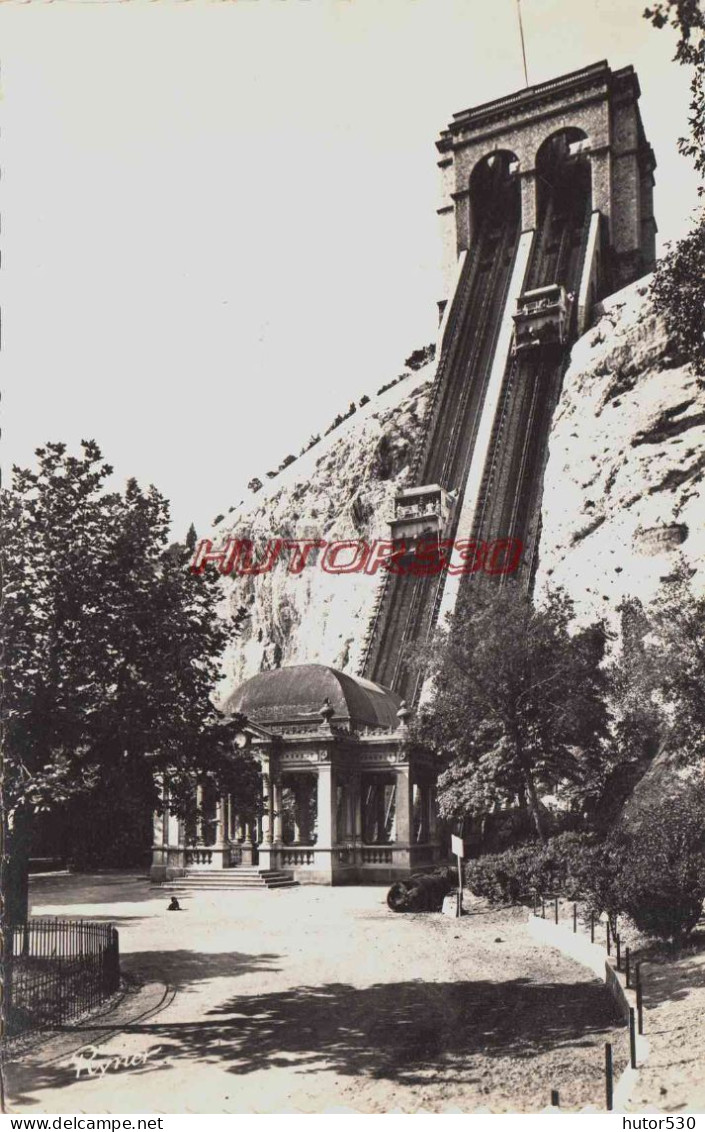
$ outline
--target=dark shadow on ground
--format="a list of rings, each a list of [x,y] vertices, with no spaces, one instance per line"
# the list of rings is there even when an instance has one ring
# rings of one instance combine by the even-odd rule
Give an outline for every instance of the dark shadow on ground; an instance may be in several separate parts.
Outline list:
[[[251,955],[234,951],[222,953],[206,953],[178,950],[129,952],[121,956],[121,970],[125,973],[136,976],[145,981],[160,980],[168,981],[169,985],[182,989],[189,983],[195,983],[218,977],[232,977],[257,972],[274,972],[280,969],[272,963],[281,957],[273,952]]]
[[[22,1052],[8,1055],[4,1067],[6,1096],[12,1107],[37,1103],[36,1092],[46,1088],[61,1088],[72,1085],[77,1079],[76,1051],[99,1045],[120,1033],[152,1035],[152,1019],[172,1000],[175,989],[183,993],[185,985],[220,977],[234,977],[256,972],[272,972],[278,970],[272,962],[280,958],[277,954],[264,953],[255,955],[233,952],[211,954],[176,950],[134,953],[121,958],[121,971],[128,977],[124,990],[113,1009],[99,1011],[80,1023],[35,1035],[37,1040],[27,1039]],[[164,1056],[152,1045],[145,1065],[128,1068],[130,1073],[152,1072],[164,1066]],[[110,1056],[100,1051],[94,1065]],[[85,1080],[89,1075],[84,1068],[80,1075]]]
[[[117,873],[87,874],[74,873],[66,875],[30,877],[29,901],[31,910],[36,907],[89,904],[111,904],[142,902],[163,899],[167,904],[169,898],[159,885],[152,885],[146,876],[135,873]],[[69,912],[64,918],[70,918]]]
[[[609,992],[599,983],[539,984],[519,979],[508,982],[427,983],[423,981],[376,985],[362,990],[342,983],[299,988],[281,993],[235,997],[197,1024],[149,1026],[163,1057],[196,1059],[205,1062],[228,1062],[228,1069],[237,1075],[294,1062],[301,1071],[318,1072],[322,1063],[340,1073],[381,1078],[412,1084],[428,1069],[460,1082],[473,1080],[478,1068],[470,1060],[475,1056],[529,1058],[550,1048],[598,1043],[621,1022]]]

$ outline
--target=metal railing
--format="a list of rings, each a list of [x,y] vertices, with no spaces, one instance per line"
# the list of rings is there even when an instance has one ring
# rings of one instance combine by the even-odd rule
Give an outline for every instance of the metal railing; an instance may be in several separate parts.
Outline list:
[[[61,1025],[98,1005],[119,987],[119,942],[117,929],[111,924],[82,921],[37,920],[8,928],[4,943],[4,981],[6,1034],[13,1035]]]

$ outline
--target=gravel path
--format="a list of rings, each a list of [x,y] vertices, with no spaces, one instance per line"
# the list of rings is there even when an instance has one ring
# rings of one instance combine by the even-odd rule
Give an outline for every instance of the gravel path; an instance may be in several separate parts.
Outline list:
[[[101,1020],[77,1027],[69,1050],[66,1033],[46,1041],[5,1070],[9,1103],[14,1112],[310,1112],[346,1108],[365,1112],[470,1110],[538,1111],[550,1101],[550,1088],[558,1088],[566,1110],[603,1102],[603,1041],[614,1040],[623,1063],[626,1037],[607,990],[584,969],[554,950],[536,945],[527,935],[524,912],[475,910],[460,921],[436,915],[396,915],[388,911],[381,888],[305,888],[189,897],[182,913],[166,913],[166,900],[138,879],[64,877],[36,884],[33,913],[113,919],[119,925],[123,970],[144,985],[122,1000],[112,1030]],[[76,1049],[87,1042],[98,1048],[91,1060]]]

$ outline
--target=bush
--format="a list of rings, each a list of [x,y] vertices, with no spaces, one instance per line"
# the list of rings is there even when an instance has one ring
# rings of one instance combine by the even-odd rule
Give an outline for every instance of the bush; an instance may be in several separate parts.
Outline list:
[[[679,242],[673,250],[658,264],[652,286],[652,293],[655,310],[663,315],[667,329],[673,340],[680,359],[690,362],[702,383],[705,378],[705,214],[692,232]]]
[[[533,842],[496,854],[484,856],[466,863],[466,885],[476,895],[484,897],[492,903],[532,903],[535,895],[559,894],[571,899],[581,898],[585,894],[591,869],[589,863],[597,848],[596,840],[588,834],[564,833],[550,839],[544,844]]]
[[[622,863],[616,881],[618,910],[628,915],[639,929],[663,939],[679,943],[692,932],[699,919],[705,897],[705,787],[701,784],[689,783],[669,798],[651,798],[641,803],[637,817],[619,837],[617,846]]]

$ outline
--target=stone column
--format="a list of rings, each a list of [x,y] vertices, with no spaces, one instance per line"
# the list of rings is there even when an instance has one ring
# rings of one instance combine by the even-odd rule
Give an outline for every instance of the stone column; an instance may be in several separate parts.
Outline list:
[[[168,811],[167,792],[163,784],[163,780],[160,775],[155,782],[160,792],[160,802],[153,814],[153,828],[152,861],[150,872],[151,880],[158,881],[165,879],[168,856]]]
[[[335,826],[335,778],[332,764],[319,764],[317,779],[317,840],[314,853],[314,870],[310,879],[318,883],[332,883],[335,865],[334,856],[334,848],[337,838],[337,832]]]
[[[196,841],[197,845],[202,845],[204,837],[203,824],[203,787],[199,783],[196,788],[196,805],[197,809],[196,828]]]
[[[297,845],[302,843],[302,837],[301,808],[302,804],[301,796],[302,792],[302,784],[298,777],[291,778],[293,798],[294,799],[293,810],[294,844]]]
[[[362,842],[363,823],[362,820],[362,784],[360,774],[356,774],[353,780],[353,835],[356,842]]]
[[[274,867],[273,856],[274,818],[274,805],[271,761],[268,757],[263,766],[262,779],[265,810],[262,819],[262,840],[259,850],[259,863],[262,868],[267,869]]]
[[[412,819],[412,790],[410,769],[408,765],[398,767],[396,777],[396,834],[392,856],[395,875],[407,875],[411,867]]]
[[[272,784],[273,806],[273,843],[278,846],[282,845],[283,827],[283,818],[282,811],[283,797],[282,782],[281,778],[278,774],[273,780]]]
[[[472,222],[469,187],[452,193],[455,209],[456,249],[456,258],[462,251],[470,248],[472,239]]]
[[[537,177],[535,168],[520,171],[521,199],[521,207],[522,231],[529,231],[536,228],[538,220]]]
[[[244,839],[242,845],[241,861],[243,866],[252,866],[254,862],[254,847],[252,833],[252,825],[251,821],[247,820],[244,826]]]
[[[438,824],[437,809],[436,786],[434,782],[429,783],[429,830],[428,839],[431,845],[432,859],[434,863],[438,861],[440,854],[440,847],[438,839]]]
[[[611,162],[611,155],[609,150],[606,146],[598,150],[593,150],[590,154],[592,211],[599,210],[604,219],[609,238],[612,239]]]

